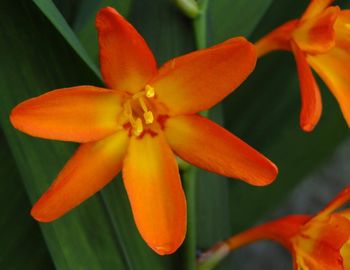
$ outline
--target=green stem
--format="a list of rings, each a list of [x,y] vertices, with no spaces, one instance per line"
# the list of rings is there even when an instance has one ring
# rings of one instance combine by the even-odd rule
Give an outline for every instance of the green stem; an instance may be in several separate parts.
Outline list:
[[[188,217],[187,226],[187,235],[184,247],[185,247],[185,270],[196,270],[196,182],[198,168],[191,166],[183,171],[183,180],[184,188],[186,192]],[[200,10],[200,14],[195,18],[193,20],[193,24],[196,43],[197,49],[202,49],[206,47],[207,43],[206,18],[206,13],[209,0],[199,0],[198,2]],[[202,113],[202,115],[208,116],[208,111]]]
[[[198,171],[196,167],[191,166],[183,172],[183,182],[184,188],[186,192],[187,204],[187,235],[185,243],[185,270],[194,270],[196,267],[196,181],[197,171]]]
[[[193,24],[197,49],[201,49],[206,48],[207,44],[207,18],[206,14],[209,1],[210,0],[202,0],[200,1],[199,2],[200,14],[193,20]]]

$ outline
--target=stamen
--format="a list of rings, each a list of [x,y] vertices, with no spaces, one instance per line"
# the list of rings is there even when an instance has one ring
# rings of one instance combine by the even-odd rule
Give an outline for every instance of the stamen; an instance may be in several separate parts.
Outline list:
[[[131,107],[130,102],[126,102],[124,105],[124,111],[125,117],[126,115],[129,119],[131,115],[132,118],[132,111]]]
[[[135,136],[139,136],[143,131],[143,127],[142,120],[139,118],[137,118],[134,124],[135,124],[133,128],[133,133]]]
[[[155,95],[154,87],[150,86],[151,85],[146,85],[145,87],[146,97],[149,98],[153,98]]]
[[[148,109],[142,97],[140,97],[139,100],[139,102],[143,111],[146,112],[148,111]]]
[[[150,124],[153,123],[154,119],[153,113],[150,111],[148,111],[143,114],[146,124]]]

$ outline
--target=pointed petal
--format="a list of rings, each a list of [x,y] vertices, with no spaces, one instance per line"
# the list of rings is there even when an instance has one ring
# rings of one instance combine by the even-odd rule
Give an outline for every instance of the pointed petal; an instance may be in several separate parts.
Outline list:
[[[310,67],[306,60],[306,56],[304,54],[294,42],[292,42],[293,53],[296,61],[299,78],[301,94],[302,107],[300,117],[300,123],[301,127],[304,131],[308,132],[312,131],[318,122],[320,118],[322,110],[322,103],[319,88],[313,75]]]
[[[350,127],[350,61],[350,52],[340,48],[335,47],[332,50],[325,54],[315,55],[308,55],[307,60],[312,67],[318,74],[328,87],[331,91],[337,100],[339,104],[342,111],[343,115],[346,120],[349,127]]]
[[[56,140],[83,142],[94,141],[105,137],[115,132],[121,128],[116,119],[117,115],[121,112],[122,108],[121,103],[123,99],[122,95],[118,92],[90,86],[79,86],[77,87],[67,88],[55,90],[23,102],[16,106],[11,112],[10,119],[13,126],[21,131],[33,136]]]
[[[255,43],[256,50],[257,52],[257,56],[260,57],[272,51],[279,50],[287,50],[287,51],[291,50],[291,43],[292,33],[296,27],[298,23],[298,20],[291,20],[286,23],[275,29],[271,32],[263,37]]]
[[[277,169],[275,165],[261,154],[245,143],[218,125],[203,117],[196,115],[182,116],[172,117],[166,120],[164,130],[167,139],[172,149],[183,159],[203,169],[229,177],[241,179],[250,184],[260,186],[269,184],[274,180],[277,174]]]
[[[318,15],[323,11],[330,5],[335,1],[333,0],[311,0],[310,3],[301,18],[303,20],[309,19]]]
[[[335,6],[336,7],[330,7],[326,9],[318,15],[307,20],[302,20],[297,27],[293,33],[294,40],[298,45],[302,51],[314,54],[320,53],[324,53],[331,49],[335,44],[335,36],[334,25],[340,11],[339,7]]]
[[[174,156],[171,150],[167,144],[162,134],[159,134],[154,136],[147,133],[141,138],[131,137],[129,149],[124,162],[123,171],[123,178],[131,205],[135,221],[139,231],[146,243],[156,252],[161,255],[174,253],[184,240],[186,229],[186,203],[184,193],[182,188],[177,164]]]
[[[88,198],[101,189],[117,175],[121,168],[123,158],[125,154],[128,143],[128,133],[124,130],[97,142],[93,142],[81,145],[59,174],[54,182],[48,190],[37,202],[32,209],[31,213],[34,218],[42,222],[49,222],[58,218]]]
[[[96,19],[96,26],[98,31],[99,41],[101,70],[104,81],[107,86],[112,89],[124,90],[130,93],[134,93],[142,89],[148,80],[153,77],[157,70],[156,63],[153,55],[145,41],[132,25],[128,22],[113,8],[109,7],[100,10]]]
[[[330,214],[340,208],[350,200],[350,186],[349,186],[344,189],[318,214],[318,216],[325,216]]]
[[[168,62],[160,69],[159,74],[149,83],[154,87],[156,94],[156,98],[169,109],[163,113],[174,115],[192,113],[208,109],[217,103],[229,94],[241,84],[254,69],[256,61],[256,56],[254,46],[242,37],[231,39],[221,44],[210,48],[197,51],[174,59]]]

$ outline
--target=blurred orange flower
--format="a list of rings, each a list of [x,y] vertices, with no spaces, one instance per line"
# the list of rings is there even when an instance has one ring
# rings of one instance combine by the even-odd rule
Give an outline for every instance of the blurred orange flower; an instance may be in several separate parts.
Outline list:
[[[302,103],[300,122],[301,128],[305,131],[312,131],[319,120],[322,109],[322,103],[319,89],[311,70],[310,67],[318,74],[328,87],[338,101],[344,117],[350,127],[350,10],[342,10],[337,6],[329,6],[334,0],[312,0],[300,19],[290,21],[277,28],[258,41],[256,45],[258,56],[262,56],[269,52],[276,50],[283,50],[292,51],[294,55],[298,72],[300,84]]]
[[[334,212],[350,200],[350,186],[345,189],[323,209],[320,213],[313,217],[305,215],[292,215],[256,227],[234,236],[205,253],[199,260],[200,265],[217,262],[229,253],[230,250],[233,250],[243,245],[262,239],[268,239],[276,241],[280,243],[290,251],[293,257],[294,270],[350,270],[350,209]]]
[[[160,254],[166,254],[174,252],[184,240],[186,229],[186,202],[174,153],[189,162],[201,168],[231,177],[241,179],[253,185],[265,185],[271,183],[276,177],[277,169],[273,163],[248,145],[221,127],[196,113],[209,108],[220,101],[242,83],[255,67],[256,55],[254,46],[243,38],[233,38],[219,45],[182,56],[169,61],[158,70],[154,57],[143,38],[139,34],[125,19],[112,8],[104,8],[98,13],[96,22],[99,38],[101,72],[108,89],[91,86],[81,86],[55,90],[23,102],[13,109],[10,118],[14,127],[30,135],[51,139],[78,142],[82,144],[60,173],[52,185],[33,207],[32,216],[39,221],[48,222],[56,219],[101,189],[122,170],[124,183],[128,194],[136,224],[143,238],[154,251]]]

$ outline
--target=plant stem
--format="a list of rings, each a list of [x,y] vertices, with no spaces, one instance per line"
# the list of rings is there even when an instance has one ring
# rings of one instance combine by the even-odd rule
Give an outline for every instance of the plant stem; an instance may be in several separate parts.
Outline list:
[[[196,270],[196,178],[198,169],[190,165],[187,169],[183,171],[183,180],[184,188],[186,192],[188,217],[187,224],[187,235],[185,243],[185,270]],[[200,14],[195,18],[193,20],[193,25],[196,44],[197,49],[201,49],[205,48],[207,44],[206,17],[206,13],[209,0],[199,0],[198,2],[200,10]],[[207,110],[203,115],[208,115]]]
[[[185,270],[194,270],[196,267],[196,177],[198,169],[192,166],[183,172],[183,182],[184,188],[186,192],[187,204],[187,235],[185,243]]]
[[[207,45],[207,18],[206,14],[209,1],[210,0],[200,0],[199,2],[200,14],[193,20],[193,24],[195,36],[196,45],[197,49],[202,49],[206,47]]]

